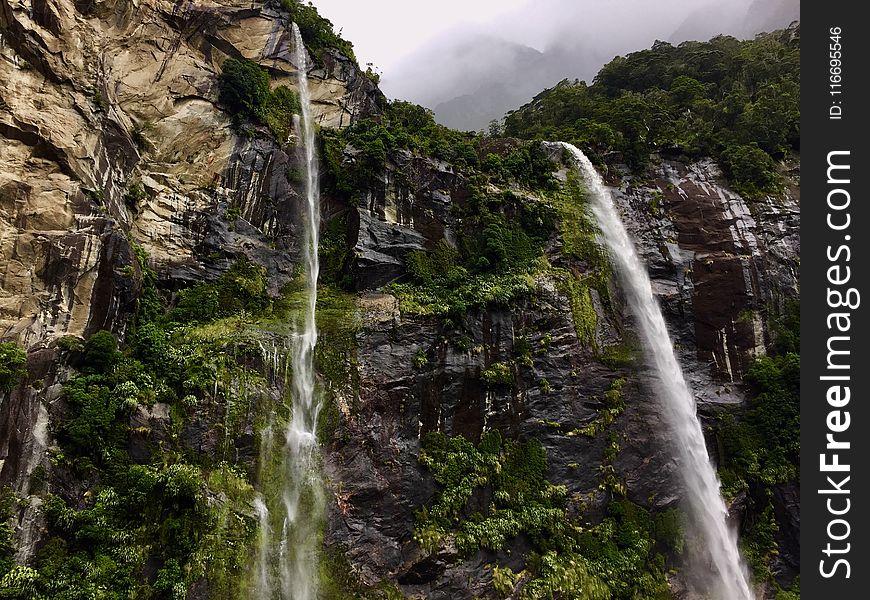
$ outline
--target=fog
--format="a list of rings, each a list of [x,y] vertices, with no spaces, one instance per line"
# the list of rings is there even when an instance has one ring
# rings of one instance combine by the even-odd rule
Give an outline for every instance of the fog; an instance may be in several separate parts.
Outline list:
[[[356,45],[361,62],[373,62],[382,75],[381,87],[388,97],[413,101],[433,109],[439,122],[461,129],[478,130],[564,78],[591,81],[601,66],[617,55],[649,47],[658,39],[676,43],[691,39],[705,40],[720,33],[747,39],[759,32],[785,27],[799,16],[799,0],[500,0],[443,0],[438,3],[410,2],[406,0],[314,0],[320,11],[344,29],[344,35]]]
[[[315,5],[355,46],[360,63],[371,63],[381,75],[381,88],[389,98],[413,101],[434,110],[437,120],[456,129],[478,130],[528,101],[539,92],[567,78],[591,82],[598,70],[615,56],[650,47],[657,39],[677,43],[690,39],[705,40],[721,33],[747,39],[759,32],[782,28],[799,17],[799,0],[563,0],[441,0],[437,2],[398,0],[314,0]]]

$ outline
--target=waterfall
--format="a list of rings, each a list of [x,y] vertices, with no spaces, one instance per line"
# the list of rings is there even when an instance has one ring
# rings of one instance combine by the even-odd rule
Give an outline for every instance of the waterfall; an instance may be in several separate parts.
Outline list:
[[[686,503],[703,543],[709,554],[710,572],[705,577],[716,600],[751,600],[753,596],[750,587],[748,573],[739,553],[736,532],[727,524],[727,508],[720,492],[720,484],[708,454],[693,395],[685,379],[673,348],[663,315],[653,293],[650,279],[614,206],[610,192],[590,161],[578,148],[566,143],[557,143],[573,155],[591,197],[591,205],[631,309],[638,320],[641,341],[654,372],[664,418],[671,430],[683,480],[687,493]]]
[[[295,117],[295,130],[300,131],[305,165],[305,176],[301,256],[304,269],[304,303],[290,340],[290,351],[292,412],[284,432],[283,453],[279,461],[273,455],[274,420],[264,429],[261,456],[262,471],[270,478],[277,480],[280,489],[257,499],[255,507],[259,521],[259,537],[257,551],[257,567],[253,581],[254,596],[260,600],[312,600],[316,598],[319,567],[318,553],[325,504],[321,479],[316,431],[320,405],[315,392],[314,352],[317,341],[317,332],[315,316],[319,270],[318,246],[320,221],[319,172],[316,150],[316,133],[310,109],[310,94],[307,77],[307,55],[298,27],[294,22],[292,29],[294,44],[293,61],[297,68],[299,95],[302,118]],[[275,534],[281,534],[276,546]]]
[[[318,571],[318,549],[323,501],[321,483],[319,475],[316,432],[317,420],[320,406],[315,396],[314,352],[317,341],[317,331],[315,319],[319,265],[318,249],[320,220],[319,171],[316,152],[316,134],[311,112],[310,94],[307,77],[307,54],[298,26],[294,23],[292,27],[294,42],[294,62],[297,67],[299,95],[302,115],[302,133],[305,163],[305,222],[302,244],[302,253],[305,270],[305,289],[306,301],[302,317],[302,330],[298,332],[292,348],[291,361],[293,373],[292,382],[293,413],[286,431],[285,453],[290,471],[290,483],[285,489],[283,500],[286,512],[284,543],[288,546],[287,557],[282,566],[282,593],[288,600],[308,600],[315,597]]]

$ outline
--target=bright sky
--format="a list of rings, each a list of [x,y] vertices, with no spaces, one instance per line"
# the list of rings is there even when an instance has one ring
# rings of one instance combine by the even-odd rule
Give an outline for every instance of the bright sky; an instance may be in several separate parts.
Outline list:
[[[364,65],[372,61],[379,71],[387,71],[401,60],[402,56],[406,55],[440,33],[458,26],[482,22],[512,11],[526,4],[529,0],[439,0],[435,2],[424,0],[312,0],[320,13],[334,23],[336,31],[343,29],[342,36],[353,43],[359,62]]]

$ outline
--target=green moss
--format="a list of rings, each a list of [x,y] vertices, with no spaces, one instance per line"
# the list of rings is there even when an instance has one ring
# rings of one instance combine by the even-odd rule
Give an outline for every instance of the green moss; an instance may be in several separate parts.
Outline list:
[[[600,291],[603,296],[607,296],[607,285],[611,272],[608,258],[605,250],[598,242],[598,227],[593,217],[591,216],[586,192],[582,186],[577,174],[573,170],[569,172],[567,181],[553,196],[553,202],[559,215],[560,223],[560,232],[563,243],[562,254],[578,259],[584,267],[584,271],[590,278],[591,285]]]
[[[208,474],[207,489],[218,498],[209,515],[211,526],[202,539],[191,560],[193,572],[206,576],[211,597],[229,600],[240,597],[245,593],[242,587],[244,579],[238,575],[244,573],[250,561],[250,549],[256,535],[256,522],[247,513],[246,507],[253,501],[255,493],[245,474],[236,467],[222,462]]]
[[[599,489],[624,497],[627,491],[625,485],[618,477],[615,470],[614,463],[620,451],[620,446],[617,432],[611,431],[608,435],[608,442],[604,449],[602,460],[599,470],[601,474],[601,481],[599,485]]]
[[[561,292],[568,298],[576,335],[581,344],[587,347],[596,349],[597,345],[595,337],[598,319],[597,313],[593,304],[589,287],[585,284],[586,278],[578,277],[569,272],[559,273],[558,286]]]
[[[616,370],[632,366],[637,362],[638,348],[633,342],[623,342],[618,344],[605,347],[599,353],[598,359],[601,363],[610,368]]]
[[[625,378],[617,378],[611,382],[609,389],[604,393],[602,403],[603,405],[597,418],[585,426],[571,431],[567,435],[571,436],[580,435],[584,435],[590,437],[594,437],[598,435],[610,426],[624,411],[625,405],[623,394],[623,389],[625,382]]]
[[[489,388],[497,388],[503,386],[509,386],[513,384],[513,373],[510,365],[503,362],[496,362],[491,364],[488,368],[481,370],[480,380]]]
[[[322,405],[318,435],[322,443],[328,443],[332,438],[339,425],[341,410],[340,404],[344,403],[346,409],[352,409],[360,387],[357,353],[357,335],[360,325],[360,320],[354,296],[330,286],[321,286],[319,290],[316,316],[318,329],[318,343],[315,349],[315,365],[325,384],[320,396]]]

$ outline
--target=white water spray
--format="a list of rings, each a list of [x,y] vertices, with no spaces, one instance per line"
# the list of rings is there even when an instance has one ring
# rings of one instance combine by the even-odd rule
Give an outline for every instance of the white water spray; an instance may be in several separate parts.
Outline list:
[[[310,94],[307,77],[307,53],[299,30],[295,22],[293,26],[294,50],[294,62],[297,66],[299,94],[302,116],[302,134],[306,168],[305,190],[306,198],[302,246],[302,254],[305,271],[305,285],[306,303],[303,311],[301,328],[294,341],[291,353],[293,413],[286,432],[285,454],[290,472],[290,481],[284,492],[283,502],[286,511],[282,544],[286,549],[281,571],[282,597],[291,600],[309,600],[316,597],[320,517],[323,501],[319,474],[316,432],[317,420],[320,407],[315,397],[314,354],[317,338],[315,316],[319,270],[319,257],[318,253],[320,220],[319,195],[319,171],[316,153],[316,134],[311,112]]]
[[[736,532],[727,525],[727,509],[720,492],[720,485],[708,454],[693,395],[686,382],[673,348],[661,310],[653,294],[650,279],[614,206],[610,192],[589,159],[575,146],[561,142],[557,144],[568,150],[574,158],[591,196],[591,205],[632,311],[637,317],[642,342],[655,373],[664,416],[673,434],[682,477],[688,494],[686,500],[709,555],[711,592],[717,600],[753,600],[748,573],[739,553]]]
[[[320,219],[319,196],[319,170],[316,152],[316,133],[310,109],[310,94],[307,77],[307,54],[298,28],[294,22],[292,29],[294,45],[293,55],[298,75],[298,84],[302,118],[295,118],[295,129],[301,133],[305,165],[305,199],[301,257],[305,272],[305,301],[290,344],[292,414],[285,430],[283,456],[277,467],[277,478],[283,486],[276,499],[272,493],[270,505],[258,498],[256,505],[260,526],[257,569],[254,584],[255,596],[260,600],[312,600],[317,597],[318,553],[324,505],[316,431],[320,405],[315,394],[314,352],[318,337],[315,316],[319,270],[318,252]],[[274,427],[271,423],[264,432],[262,464],[273,464],[271,438]],[[280,540],[276,545],[273,534],[280,534]]]

